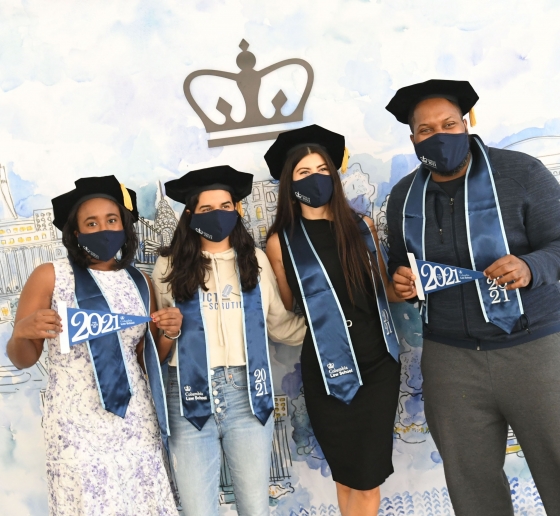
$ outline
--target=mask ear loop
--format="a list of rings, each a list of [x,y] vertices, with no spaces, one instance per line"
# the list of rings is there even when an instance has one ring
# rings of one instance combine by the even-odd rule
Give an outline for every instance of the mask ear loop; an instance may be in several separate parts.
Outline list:
[[[127,243],[126,241],[120,249],[119,249],[114,258],[117,263],[119,263],[122,261],[122,257],[124,253],[125,255],[127,248]]]

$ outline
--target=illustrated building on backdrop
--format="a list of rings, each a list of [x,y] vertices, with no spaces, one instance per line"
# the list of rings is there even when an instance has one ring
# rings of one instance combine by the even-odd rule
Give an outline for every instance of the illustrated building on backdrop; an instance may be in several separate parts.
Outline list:
[[[66,250],[62,245],[61,234],[54,226],[52,222],[54,218],[52,208],[34,210],[31,218],[21,218],[17,214],[4,166],[0,165],[0,197],[4,213],[11,215],[11,219],[5,217],[0,223],[0,298],[18,296],[31,273],[40,264],[60,258],[66,255]]]
[[[313,70],[310,64],[304,60],[297,58],[287,59],[259,70],[255,70],[256,58],[248,49],[250,44],[243,39],[239,45],[242,51],[237,57],[236,62],[240,72],[230,72],[208,69],[195,71],[188,75],[184,82],[183,88],[186,99],[202,121],[208,134],[224,131],[253,128],[270,125],[284,124],[302,121],[304,108],[310,94],[314,78]],[[191,91],[191,85],[194,80],[206,76],[222,77],[236,82],[245,103],[245,118],[238,122],[233,119],[231,115],[233,107],[220,96],[215,109],[225,117],[225,122],[221,124],[214,122],[201,108],[194,98]],[[259,106],[259,93],[262,78],[274,71],[290,65],[297,65],[303,67],[307,73],[307,82],[298,104],[291,114],[283,115],[282,110],[288,99],[281,88],[271,101],[275,111],[274,115],[267,119],[261,112]],[[215,147],[275,139],[281,131],[277,130],[266,132],[239,135],[208,140],[208,147]]]
[[[253,185],[252,193],[242,201],[244,213],[243,217],[247,229],[253,238],[257,246],[264,250],[266,246],[266,235],[275,218],[277,201],[278,185],[278,181],[255,181]]]

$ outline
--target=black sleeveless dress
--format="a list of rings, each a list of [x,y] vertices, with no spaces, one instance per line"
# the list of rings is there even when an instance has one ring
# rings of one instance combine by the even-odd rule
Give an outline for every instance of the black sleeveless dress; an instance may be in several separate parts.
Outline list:
[[[307,409],[315,436],[331,469],[333,478],[336,482],[357,490],[369,490],[381,485],[394,470],[392,463],[393,431],[397,408],[400,382],[400,366],[387,352],[376,302],[371,283],[367,282],[367,292],[353,292],[354,304],[350,301],[336,244],[333,225],[327,220],[303,220],[305,228],[326,270],[338,297],[346,319],[353,321],[349,331],[363,384],[349,405],[331,396],[327,395],[319,363],[309,328],[304,339],[301,358],[302,379]],[[303,308],[302,296],[283,234],[279,234],[283,261],[288,283],[299,306]]]

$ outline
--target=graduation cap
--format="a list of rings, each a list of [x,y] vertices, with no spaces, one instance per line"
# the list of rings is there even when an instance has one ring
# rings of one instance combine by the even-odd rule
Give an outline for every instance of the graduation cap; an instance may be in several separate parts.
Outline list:
[[[251,193],[252,189],[253,175],[248,173],[240,172],[226,165],[201,169],[189,172],[178,179],[172,180],[165,183],[165,190],[168,197],[180,203],[185,204],[193,196],[208,190],[225,190],[230,192],[234,202],[238,202]]]
[[[473,107],[479,99],[478,95],[468,81],[460,81],[432,79],[425,82],[404,87],[399,89],[386,107],[386,109],[394,115],[398,121],[404,124],[408,124],[409,115],[418,103],[429,98],[444,98],[455,103],[460,107],[463,116],[469,113],[470,121],[472,126],[476,125],[476,119],[474,113]]]
[[[320,126],[314,124],[305,127],[281,133],[273,144],[266,153],[264,157],[273,178],[279,180],[285,163],[290,151],[297,147],[302,147],[306,145],[318,145],[324,148],[332,160],[337,170],[341,168],[343,173],[345,172],[348,160],[348,154],[345,144],[345,138],[341,135],[328,130]]]
[[[114,175],[109,176],[80,178],[75,183],[75,189],[52,199],[54,215],[53,225],[62,231],[64,226],[67,221],[71,211],[77,205],[94,198],[105,198],[113,201],[121,205],[130,211],[135,221],[138,221],[138,214],[136,197],[136,193],[132,190],[127,189],[124,185],[118,181]]]

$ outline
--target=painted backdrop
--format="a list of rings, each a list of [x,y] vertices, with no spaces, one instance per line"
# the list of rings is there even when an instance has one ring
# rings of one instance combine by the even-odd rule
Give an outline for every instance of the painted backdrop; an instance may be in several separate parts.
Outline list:
[[[0,4],[0,505],[3,516],[47,515],[41,410],[49,363],[46,355],[31,369],[19,371],[6,358],[5,345],[11,333],[20,290],[35,265],[65,256],[59,233],[53,228],[50,198],[72,188],[74,180],[82,176],[113,174],[138,192],[141,217],[137,229],[141,243],[138,265],[148,271],[155,261],[157,248],[171,238],[181,207],[167,199],[161,184],[190,170],[226,163],[255,175],[255,186],[245,205],[245,220],[259,246],[265,246],[265,235],[275,212],[276,184],[270,180],[263,156],[277,131],[315,123],[345,134],[351,154],[349,171],[342,177],[349,200],[357,210],[371,213],[383,233],[386,198],[392,186],[416,165],[406,127],[397,123],[383,108],[398,87],[432,78],[469,79],[480,94],[477,132],[489,145],[523,151],[541,158],[554,174],[560,175],[560,31],[560,5],[553,0],[483,2],[328,0],[265,2],[261,0],[146,0],[81,2],[77,0],[3,0]],[[425,422],[419,365],[422,343],[417,312],[411,305],[393,306],[402,348],[402,385],[394,436],[395,473],[382,487],[382,515],[453,515],[439,456]],[[271,347],[276,397],[276,428],[270,480],[271,513],[279,516],[339,514],[329,469],[309,425],[301,384],[299,350],[274,343]],[[521,449],[511,432],[506,465],[518,515],[544,515]],[[221,501],[223,514],[233,514],[234,501],[228,471],[223,467]],[[211,75],[195,74],[184,93],[183,84],[188,75],[201,70],[214,70]]]

